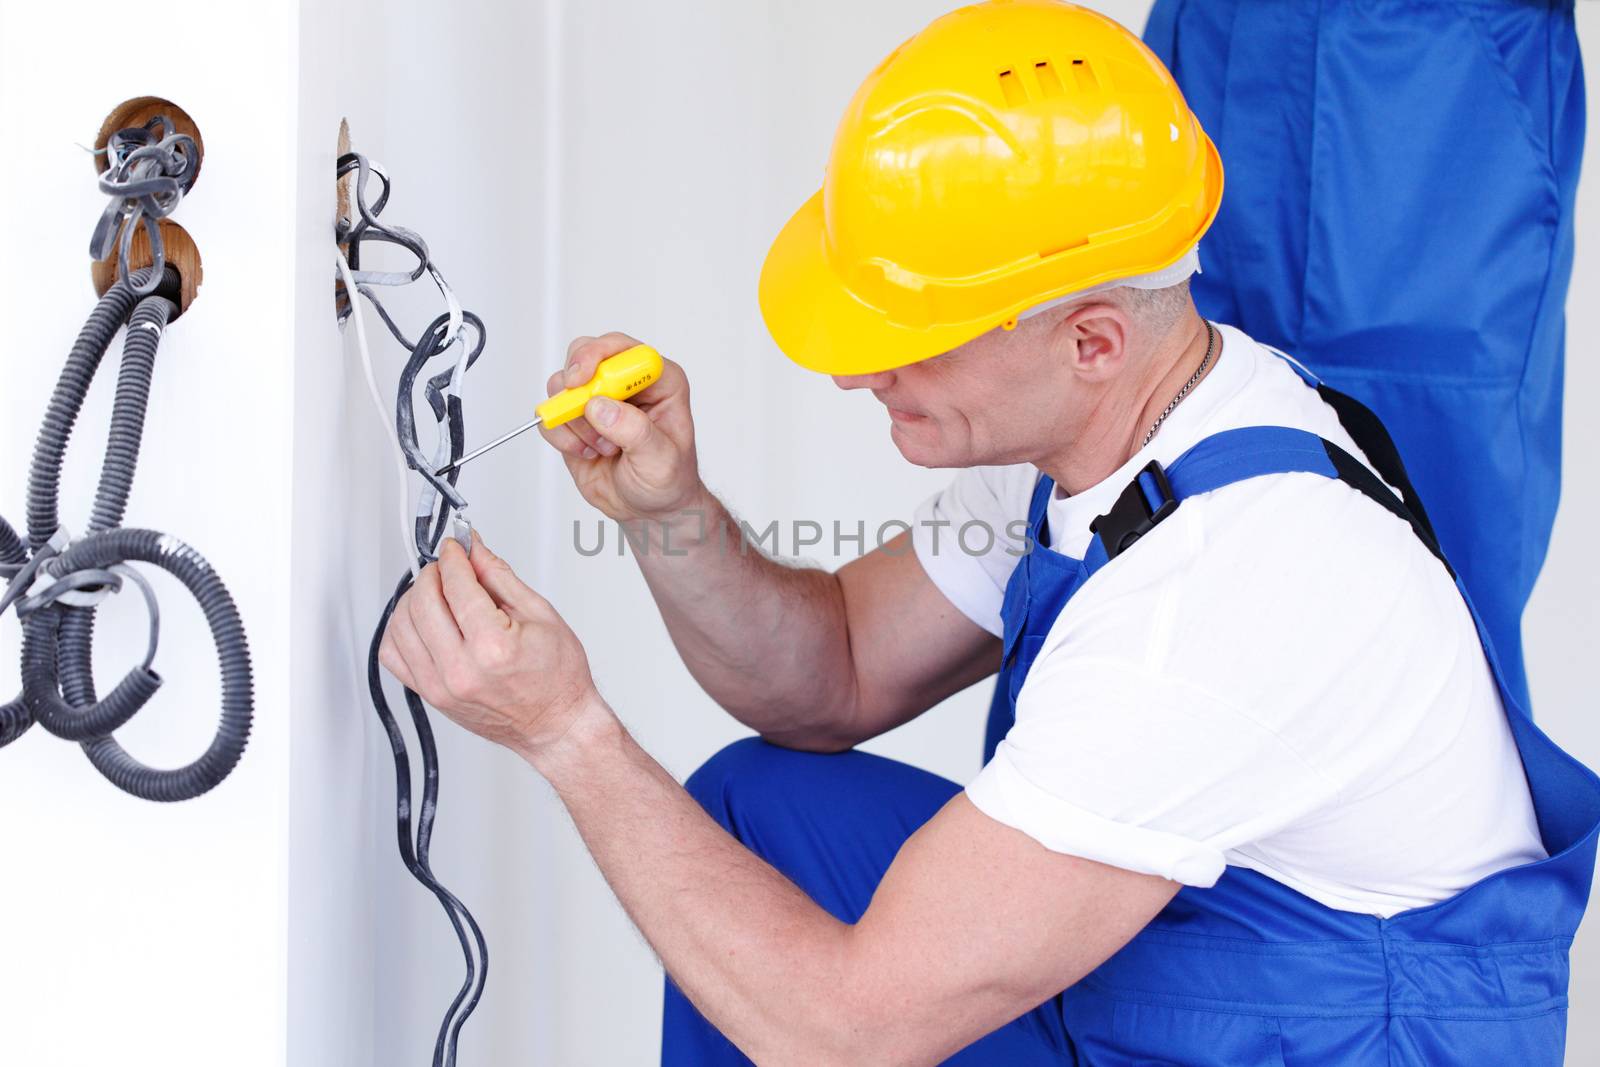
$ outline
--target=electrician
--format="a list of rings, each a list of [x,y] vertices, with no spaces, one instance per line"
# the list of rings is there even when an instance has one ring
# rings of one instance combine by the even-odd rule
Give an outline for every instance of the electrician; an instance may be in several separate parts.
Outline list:
[[[615,520],[648,520],[640,565],[687,667],[721,705],[760,735],[719,752],[681,788],[634,743],[594,687],[582,646],[557,613],[479,541],[470,557],[449,543],[396,611],[380,652],[387,669],[467,728],[515,750],[549,780],[669,976],[662,1061],[671,1064],[808,1063],[1560,1064],[1563,1055],[1569,944],[1587,900],[1600,815],[1600,781],[1541,734],[1506,683],[1388,437],[1370,412],[1235,327],[1200,317],[1189,294],[1197,244],[1222,202],[1221,161],[1166,69],[1135,37],[1102,15],[1048,0],[972,5],[934,22],[872,72],[843,116],[823,184],[775,239],[761,277],[762,312],[789,357],[885,404],[893,443],[912,464],[962,468],[907,534],[833,573],[784,567],[740,546],[740,528],[700,482],[685,374],[674,364],[632,404],[594,399],[583,420],[548,432],[586,498]],[[852,748],[998,670],[985,767],[967,787]],[[636,342],[616,334],[577,340],[551,391],[586,380],[599,360]],[[977,556],[933,536],[975,522],[1002,534]],[[1003,533],[1025,518],[1020,545]]]

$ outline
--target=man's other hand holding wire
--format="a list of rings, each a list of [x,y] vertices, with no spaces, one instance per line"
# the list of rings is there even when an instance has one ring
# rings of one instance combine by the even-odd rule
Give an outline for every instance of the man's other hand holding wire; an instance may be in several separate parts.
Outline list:
[[[381,663],[403,683],[464,728],[532,760],[564,735],[584,711],[600,707],[583,645],[547,600],[521,581],[505,561],[490,551],[475,532],[471,556],[447,538],[437,561],[423,568],[411,589],[399,600],[378,652]]]

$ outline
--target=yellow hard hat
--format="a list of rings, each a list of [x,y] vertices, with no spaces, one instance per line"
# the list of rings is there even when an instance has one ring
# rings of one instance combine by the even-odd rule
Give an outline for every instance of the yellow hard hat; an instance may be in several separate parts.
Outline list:
[[[1043,300],[1167,267],[1191,251],[1216,215],[1222,192],[1221,161],[1166,68],[1132,33],[1106,16],[1057,0],[991,0],[944,15],[890,54],[857,90],[837,130],[822,188],[785,225],[766,256],[758,290],[763,317],[779,347],[800,365],[829,374],[873,373],[935,356],[1005,323]]]

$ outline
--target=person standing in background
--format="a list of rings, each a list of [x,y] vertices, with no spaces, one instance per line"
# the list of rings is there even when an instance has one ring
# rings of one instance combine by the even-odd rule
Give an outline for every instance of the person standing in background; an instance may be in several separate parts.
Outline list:
[[[1235,324],[1260,341],[1293,353],[1317,374],[1372,408],[1390,430],[1451,562],[1459,569],[1503,661],[1507,685],[1528,705],[1520,619],[1547,551],[1559,491],[1565,312],[1574,248],[1574,206],[1584,139],[1585,95],[1572,0],[1465,0],[1455,3],[1355,0],[1291,3],[1251,0],[1155,0],[1143,38],[1170,70],[1228,166],[1228,196],[1200,247],[1203,270],[1191,288],[1202,316]]]

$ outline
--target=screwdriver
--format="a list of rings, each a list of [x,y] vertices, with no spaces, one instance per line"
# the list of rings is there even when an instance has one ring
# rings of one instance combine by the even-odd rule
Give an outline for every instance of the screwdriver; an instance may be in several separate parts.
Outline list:
[[[621,401],[633,396],[658,380],[662,371],[662,359],[658,351],[641,343],[603,360],[597,365],[594,375],[586,384],[566,389],[550,397],[535,408],[535,418],[481,447],[464,455],[458,460],[435,471],[435,476],[442,476],[540,424],[551,429],[581,416],[588,400],[598,395]]]

